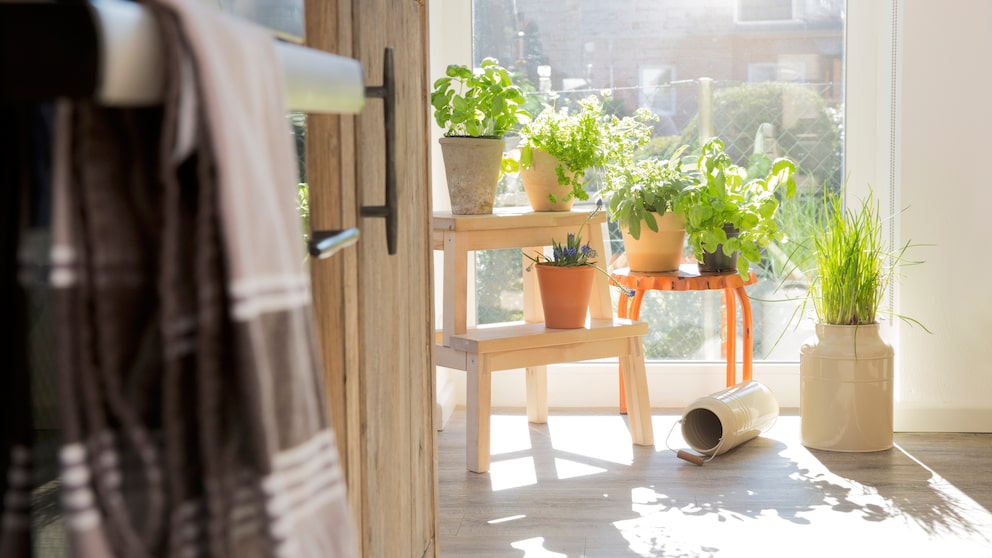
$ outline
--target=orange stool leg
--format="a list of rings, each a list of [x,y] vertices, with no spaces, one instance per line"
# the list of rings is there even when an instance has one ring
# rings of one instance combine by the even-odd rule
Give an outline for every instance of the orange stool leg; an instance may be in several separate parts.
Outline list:
[[[726,328],[726,343],[725,341],[727,366],[726,375],[726,386],[730,387],[736,384],[736,302],[734,293],[734,289],[723,289],[725,310]]]
[[[751,307],[745,287],[741,286],[736,288],[737,299],[740,301],[742,312],[743,330],[743,364],[742,381],[749,381],[752,379],[753,367],[753,345],[752,316]]]

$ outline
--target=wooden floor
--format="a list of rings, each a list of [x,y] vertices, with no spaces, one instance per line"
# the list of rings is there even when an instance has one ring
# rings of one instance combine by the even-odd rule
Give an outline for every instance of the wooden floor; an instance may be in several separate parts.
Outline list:
[[[613,412],[552,411],[547,425],[528,424],[524,410],[497,412],[492,419],[493,464],[490,474],[466,472],[464,451],[465,411],[459,408],[438,438],[440,509],[440,548],[442,557],[703,557],[931,556],[992,557],[992,434],[897,434],[893,450],[867,454],[848,454],[808,450],[799,443],[799,417],[784,413],[769,432],[700,467],[681,460],[665,447],[668,435],[673,448],[684,447],[677,422],[681,411],[654,412],[655,448],[632,446],[624,418]]]

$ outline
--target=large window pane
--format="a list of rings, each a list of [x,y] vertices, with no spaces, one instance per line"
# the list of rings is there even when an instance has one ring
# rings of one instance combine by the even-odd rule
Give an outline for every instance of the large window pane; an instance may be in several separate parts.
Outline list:
[[[698,145],[701,134],[721,137],[737,163],[743,166],[754,151],[792,158],[801,170],[801,194],[783,204],[780,218],[786,231],[796,231],[811,220],[813,204],[821,188],[839,188],[843,178],[843,0],[726,0],[702,3],[695,0],[614,0],[606,3],[601,0],[473,0],[474,58],[496,57],[513,71],[531,98],[530,107],[538,110],[551,92],[559,95],[558,105],[606,89],[614,91],[610,109],[624,116],[643,106],[659,116],[647,154],[662,157],[680,144]],[[646,296],[640,317],[652,325],[644,346],[652,359],[720,359],[720,293],[650,293]],[[795,267],[797,244],[782,243],[766,249],[757,284],[748,288],[753,301],[756,358],[796,360],[800,342],[810,335],[811,321],[802,319],[798,331],[788,325],[797,309],[797,303],[772,301],[805,296],[804,275]],[[513,287],[500,273],[519,263],[519,255],[509,251],[479,259],[479,322],[501,321],[515,315]],[[497,204],[507,206],[527,205],[517,177],[509,175],[501,183]],[[613,265],[624,266],[623,249],[616,227],[610,225]],[[708,110],[712,115],[712,130],[700,130],[699,113]],[[594,175],[588,182],[591,192],[598,187]]]

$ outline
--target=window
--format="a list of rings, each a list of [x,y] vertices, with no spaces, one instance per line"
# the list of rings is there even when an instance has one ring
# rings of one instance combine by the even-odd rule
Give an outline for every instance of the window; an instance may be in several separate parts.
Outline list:
[[[763,82],[796,82],[801,83],[805,82],[805,67],[800,63],[753,63],[748,65],[748,77],[747,81],[752,83]]]
[[[672,83],[675,79],[675,66],[650,66],[640,67],[638,84],[640,107],[646,108],[659,115],[672,115],[675,111],[676,96]]]
[[[296,42],[302,42],[304,33],[304,12],[303,0],[201,0],[215,6],[226,12],[237,15],[270,29],[280,38]]]
[[[624,115],[645,106],[660,116],[647,156],[663,157],[679,144],[699,144],[699,110],[706,104],[713,114],[713,134],[723,139],[736,162],[745,166],[756,149],[790,158],[800,167],[801,194],[782,205],[781,219],[786,230],[795,233],[808,221],[820,188],[840,188],[843,175],[842,151],[844,2],[836,0],[728,0],[703,4],[693,0],[660,2],[577,0],[564,9],[562,4],[536,0],[473,0],[473,62],[491,55],[513,70],[530,97],[530,107],[538,111],[552,90],[560,94],[559,102],[609,89],[613,90],[613,110]],[[802,246],[784,243],[766,248],[757,284],[748,288],[752,299],[756,359],[797,361],[799,345],[811,335],[812,320],[802,320],[795,329],[796,298],[802,299],[806,287],[801,269],[795,268]],[[645,344],[646,355],[653,360],[721,360],[720,293],[650,293],[646,295],[640,316],[651,325]],[[518,253],[481,253],[477,259],[477,317],[480,324],[520,318],[516,279],[521,272]],[[512,175],[503,180],[497,203],[508,206],[525,204],[519,184]],[[746,34],[739,33],[738,22],[793,21],[802,15],[809,29],[776,25],[749,27]],[[611,226],[611,257],[621,266],[623,247],[617,230]],[[712,96],[706,96],[702,78],[712,78]]]
[[[793,0],[738,0],[737,5],[737,20],[740,22],[763,22],[790,21],[794,19],[793,12]]]

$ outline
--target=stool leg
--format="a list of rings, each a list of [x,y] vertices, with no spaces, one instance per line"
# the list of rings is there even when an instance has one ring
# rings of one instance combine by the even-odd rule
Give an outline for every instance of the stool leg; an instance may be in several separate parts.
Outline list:
[[[751,381],[753,372],[753,342],[752,319],[752,313],[748,295],[744,287],[742,286],[736,288],[737,297],[740,302],[742,311],[743,330],[743,362],[742,381]]]
[[[726,377],[726,386],[730,387],[736,384],[736,302],[733,289],[728,288],[723,291],[725,307],[726,325],[726,360],[727,364]]]
[[[652,421],[646,374],[642,341],[639,336],[628,338],[628,349],[626,353],[620,356],[621,370],[624,377],[625,395],[629,407],[628,420],[633,444],[647,446],[654,446],[654,439]]]
[[[491,374],[487,355],[470,356],[467,373],[467,398],[466,461],[468,470],[478,473],[488,472],[490,465],[490,425],[491,403]]]
[[[639,318],[639,310],[646,290],[635,290],[634,296],[631,300],[629,308],[629,319],[636,322]],[[628,408],[626,398],[625,383],[623,371],[623,365],[621,361],[619,375],[619,410],[620,414],[628,414]],[[628,318],[627,306],[625,302],[627,296],[622,294],[620,302],[621,303],[619,317],[624,318]]]
[[[547,398],[547,379],[546,366],[526,367],[526,393],[528,422],[542,424],[547,422],[548,413]]]

